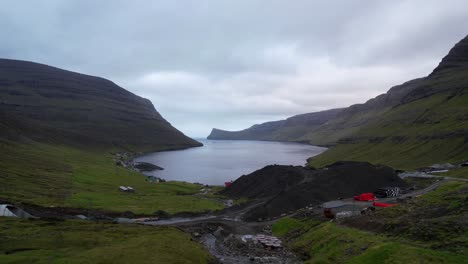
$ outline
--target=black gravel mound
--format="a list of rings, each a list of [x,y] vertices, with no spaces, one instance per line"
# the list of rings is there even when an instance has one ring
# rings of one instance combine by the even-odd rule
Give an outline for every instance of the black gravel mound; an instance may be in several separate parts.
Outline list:
[[[309,170],[301,166],[289,166],[269,165],[248,175],[245,175],[239,178],[229,187],[223,190],[221,193],[228,196],[238,198],[244,197],[251,198],[260,198],[271,197],[288,188],[296,185],[302,181],[307,177]]]
[[[277,216],[306,206],[310,204],[314,204],[336,199],[340,197],[350,197],[363,192],[371,192],[380,187],[393,186],[406,187],[406,183],[398,177],[395,171],[390,167],[379,165],[375,165],[365,162],[337,162],[327,167],[320,169],[313,169],[297,166],[268,166],[249,175],[243,176],[237,180],[229,187],[224,190],[222,194],[236,198],[243,197],[247,197],[252,199],[263,198],[267,200],[264,204],[253,209],[246,214],[246,220],[255,220],[259,218],[265,218]]]

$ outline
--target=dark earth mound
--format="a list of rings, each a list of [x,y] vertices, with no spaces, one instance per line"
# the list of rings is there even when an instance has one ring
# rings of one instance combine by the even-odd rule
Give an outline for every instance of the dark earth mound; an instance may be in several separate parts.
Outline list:
[[[222,194],[236,198],[243,197],[254,199],[266,199],[265,203],[249,211],[246,215],[246,220],[254,220],[276,216],[299,209],[311,204],[315,204],[343,197],[350,197],[363,192],[371,192],[380,187],[392,186],[407,187],[407,183],[400,179],[392,168],[380,165],[375,165],[365,162],[337,162],[322,169],[313,169],[297,166],[268,166],[249,175],[243,176],[237,180],[229,187],[223,190]]]

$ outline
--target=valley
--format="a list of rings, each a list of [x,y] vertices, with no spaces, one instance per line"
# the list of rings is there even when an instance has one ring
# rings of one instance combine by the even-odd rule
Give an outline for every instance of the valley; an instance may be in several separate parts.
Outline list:
[[[389,91],[362,104],[294,116],[283,120],[264,123],[239,131],[212,130],[205,144],[188,137],[163,118],[150,101],[128,91],[109,80],[27,61],[0,59],[0,201],[3,209],[0,219],[0,262],[6,263],[253,263],[462,263],[466,259],[467,237],[468,88],[468,36],[453,47],[430,75],[392,87]],[[339,215],[326,206],[327,202],[356,207]],[[376,197],[376,189],[400,190],[395,196]],[[27,219],[14,214],[14,208],[23,209],[34,216]],[[155,171],[142,173],[133,164],[144,161],[143,169]],[[366,201],[359,201],[361,196],[373,197]],[[171,162],[158,163],[168,156]],[[234,140],[257,140],[252,142]]]

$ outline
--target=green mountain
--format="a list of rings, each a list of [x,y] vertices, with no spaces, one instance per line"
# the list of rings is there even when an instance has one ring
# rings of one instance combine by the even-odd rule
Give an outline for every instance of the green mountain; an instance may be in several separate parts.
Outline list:
[[[330,110],[313,113],[302,114],[291,117],[285,120],[275,121],[258,124],[244,130],[238,131],[227,131],[214,128],[207,138],[210,139],[233,140],[256,140],[279,141],[309,141],[304,138],[310,131],[319,127],[335,117],[343,110],[341,109],[333,109]]]
[[[314,166],[323,166],[339,160],[346,160],[367,161],[384,164],[404,169],[415,168],[441,162],[458,162],[468,158],[468,35],[453,47],[449,53],[429,76],[409,81],[403,84],[393,87],[386,93],[378,96],[364,103],[351,106],[340,111],[331,119],[318,126],[307,126],[307,132],[298,137],[292,134],[283,134],[281,140],[304,141],[317,145],[334,145],[334,147],[311,160],[310,164]]]
[[[200,186],[194,184],[171,182],[156,184],[147,183],[142,175],[132,170],[116,165],[116,153],[130,153],[194,147],[202,144],[187,137],[168,123],[155,109],[149,100],[136,96],[108,80],[63,70],[41,64],[14,60],[0,59],[0,203],[27,203],[44,206],[83,208],[117,212],[131,211],[135,213],[151,214],[157,211],[163,211],[171,214],[183,211],[197,212],[222,208],[219,202],[191,196],[199,192]],[[124,195],[117,190],[118,186],[133,186],[136,190],[136,195]],[[128,159],[132,156],[124,154],[124,158]]]
[[[199,146],[199,143],[187,137],[173,127],[157,112],[150,101],[133,94],[110,81],[102,78],[72,72],[32,62],[4,59],[0,59],[0,139],[21,142],[26,142],[30,140],[52,144],[63,144],[83,147],[127,149],[141,151],[182,148]]]
[[[459,162],[468,159],[468,37],[467,36],[451,49],[449,53],[429,76],[408,82],[400,86],[392,88],[387,94],[379,96],[362,105],[353,106],[343,111],[341,118],[330,121],[319,129],[309,135],[310,142],[334,142],[338,144],[310,162],[314,165],[321,166],[340,159],[355,160],[365,160],[377,163],[381,163],[404,169],[416,168],[442,162]]]

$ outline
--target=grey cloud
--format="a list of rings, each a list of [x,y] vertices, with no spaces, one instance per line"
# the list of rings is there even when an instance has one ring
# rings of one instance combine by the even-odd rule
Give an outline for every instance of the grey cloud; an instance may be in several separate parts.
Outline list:
[[[5,1],[0,4],[0,31],[4,37],[0,45],[0,57],[30,60],[108,78],[128,89],[153,101],[156,107],[170,122],[190,135],[199,136],[206,135],[212,127],[240,129],[255,123],[282,118],[292,115],[362,102],[402,82],[428,74],[450,47],[467,34],[464,25],[468,24],[468,9],[465,1],[403,1],[307,1],[255,0],[233,1],[110,1],[75,0]]]

